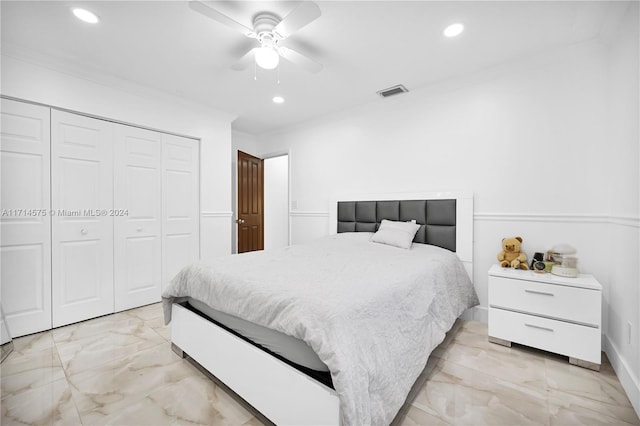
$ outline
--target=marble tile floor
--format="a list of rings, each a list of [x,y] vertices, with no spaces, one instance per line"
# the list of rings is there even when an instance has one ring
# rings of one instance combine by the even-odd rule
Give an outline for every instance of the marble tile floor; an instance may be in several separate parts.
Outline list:
[[[170,330],[163,325],[161,304],[155,304],[16,339],[14,350],[0,367],[1,425],[261,425],[260,420],[217,385],[190,360],[180,358],[169,348]],[[508,348],[487,342],[487,325],[477,322],[459,321],[442,344],[433,353],[423,375],[412,391],[411,404],[406,404],[393,425],[640,425],[639,420],[604,354],[601,372],[596,372],[568,364],[567,358],[519,346]]]

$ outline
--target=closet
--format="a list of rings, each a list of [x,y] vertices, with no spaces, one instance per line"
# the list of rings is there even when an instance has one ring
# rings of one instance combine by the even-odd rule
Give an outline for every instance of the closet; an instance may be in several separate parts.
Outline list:
[[[114,312],[113,251],[114,241],[113,216],[99,215],[100,211],[113,209],[113,123],[56,110],[51,110],[51,172],[52,284],[53,328],[81,320]]]
[[[51,219],[48,211],[51,205],[50,200],[50,113],[48,108],[29,104],[1,100],[0,181],[0,298],[11,335],[15,337],[51,328],[52,323],[51,250]]]
[[[199,155],[198,145],[187,139],[170,135],[163,135],[163,201],[162,205],[163,217],[162,223],[163,233],[163,252],[162,261],[164,282],[168,283],[185,265],[199,258],[199,226],[198,205],[199,177],[198,173]]]
[[[199,259],[199,143],[195,140],[26,103],[3,99],[0,153],[2,195],[0,201],[1,302],[13,337],[20,336],[159,301],[163,286],[185,265]]]
[[[114,205],[115,255],[114,259],[115,283],[115,310],[120,311],[156,301],[161,292],[162,262],[161,254],[162,244],[162,135],[157,132],[116,124],[114,139],[115,146]]]

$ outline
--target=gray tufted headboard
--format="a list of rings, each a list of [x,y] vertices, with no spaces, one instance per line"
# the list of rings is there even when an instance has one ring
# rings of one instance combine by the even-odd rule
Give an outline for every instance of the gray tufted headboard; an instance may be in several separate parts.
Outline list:
[[[456,199],[432,199],[428,200],[362,201],[337,201],[337,232],[376,232],[383,219],[398,221],[407,221],[415,219],[418,224],[422,225],[414,238],[414,242],[438,246],[456,252]]]

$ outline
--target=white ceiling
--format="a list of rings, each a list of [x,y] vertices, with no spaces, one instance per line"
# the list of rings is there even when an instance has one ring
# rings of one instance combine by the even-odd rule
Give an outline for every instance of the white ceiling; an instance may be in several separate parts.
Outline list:
[[[628,6],[621,2],[571,1],[503,2],[421,1],[316,1],[323,15],[281,43],[310,56],[324,65],[322,72],[312,74],[282,60],[277,84],[277,72],[258,69],[256,81],[253,67],[240,72],[228,68],[256,42],[192,10],[186,1],[39,1],[1,2],[1,31],[3,52],[29,52],[45,58],[54,66],[70,65],[91,72],[105,73],[214,107],[238,115],[234,129],[254,134],[264,133],[366,102],[384,102],[375,91],[402,83],[410,90],[454,76],[474,72],[503,62],[517,60],[542,51],[600,37],[614,27]],[[260,11],[272,11],[284,18],[300,1],[221,1],[216,3],[218,10],[249,27],[253,16]],[[71,6],[82,6],[99,15],[101,22],[94,26],[78,21],[70,12]],[[447,39],[441,35],[445,25],[457,21],[464,22],[466,30],[459,38]],[[285,97],[285,104],[275,105],[271,100],[275,94]]]

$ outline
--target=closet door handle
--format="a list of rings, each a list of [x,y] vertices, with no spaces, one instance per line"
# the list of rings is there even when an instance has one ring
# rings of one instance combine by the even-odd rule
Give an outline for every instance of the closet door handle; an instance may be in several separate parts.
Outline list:
[[[554,296],[554,294],[553,293],[537,291],[535,290],[525,289],[524,291],[528,293],[543,295],[550,296]]]
[[[137,233],[138,232],[142,232],[143,228],[141,227],[137,227],[139,228],[136,228]]]
[[[554,332],[554,330],[550,328],[539,326],[527,323],[523,324],[528,327],[534,328],[547,331]]]
[[[88,230],[84,228],[82,228],[80,232],[82,236],[83,235],[87,235],[88,234]]]

